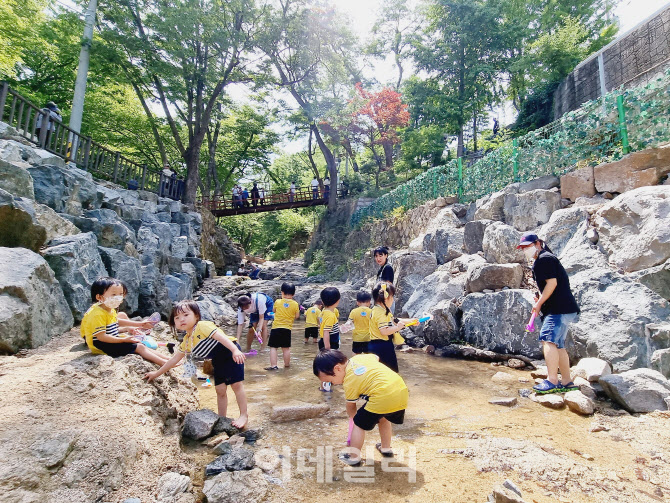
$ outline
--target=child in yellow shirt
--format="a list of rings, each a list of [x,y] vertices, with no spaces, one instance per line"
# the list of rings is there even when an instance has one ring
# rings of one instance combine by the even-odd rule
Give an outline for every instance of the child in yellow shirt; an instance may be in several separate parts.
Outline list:
[[[310,337],[314,339],[313,343],[317,343],[319,336],[319,331],[320,319],[323,306],[323,303],[319,298],[311,308],[307,309],[305,315],[306,319],[305,326],[305,337],[304,342],[306,345],[309,341]]]
[[[409,391],[402,378],[395,372],[379,361],[377,356],[372,354],[356,355],[349,359],[341,352],[336,350],[329,350],[318,353],[313,362],[313,372],[323,382],[342,384],[347,402],[346,407],[348,415],[353,421],[349,451],[340,455],[340,459],[348,465],[357,466],[361,463],[361,451],[365,438],[365,431],[370,431],[378,424],[381,442],[376,444],[377,450],[385,457],[393,457],[393,452],[391,448],[392,424],[402,424],[408,401]],[[362,397],[367,402],[357,410],[356,403]]]
[[[281,292],[282,298],[274,303],[274,320],[268,343],[270,350],[270,367],[266,367],[265,370],[278,370],[277,361],[278,360],[277,349],[281,347],[282,349],[284,364],[284,368],[290,367],[291,333],[294,321],[300,317],[300,305],[292,298],[295,294],[296,288],[294,284],[285,282],[281,285]]]
[[[324,306],[321,314],[321,318],[318,347],[320,351],[335,349],[339,349],[340,343],[340,337],[338,320],[340,311],[336,310],[340,300],[340,293],[338,289],[334,287],[327,287],[321,291],[320,296]],[[331,388],[330,382],[323,382],[319,391],[330,392]]]
[[[169,324],[173,329],[185,331],[186,335],[173,357],[169,360],[158,370],[145,374],[145,378],[150,382],[175,366],[186,356],[185,372],[189,364],[193,367],[192,357],[211,358],[214,371],[215,388],[217,396],[218,415],[226,418],[228,401],[227,396],[227,386],[230,385],[236,397],[240,415],[232,424],[241,430],[248,423],[247,399],[244,387],[244,365],[245,357],[235,337],[228,336],[212,322],[201,320],[200,308],[194,300],[184,300],[175,304],[169,319]]]
[[[349,319],[354,324],[354,329],[352,335],[353,340],[352,347],[352,352],[355,354],[368,353],[368,344],[370,340],[370,328],[371,310],[370,306],[372,297],[367,291],[361,291],[357,293],[357,307],[350,312]]]

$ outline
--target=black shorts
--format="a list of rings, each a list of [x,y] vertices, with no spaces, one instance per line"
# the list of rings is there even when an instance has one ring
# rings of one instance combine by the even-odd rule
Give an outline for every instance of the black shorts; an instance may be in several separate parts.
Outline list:
[[[370,341],[368,344],[368,352],[375,354],[379,357],[379,361],[387,366],[397,373],[398,371],[398,364],[394,345],[392,340],[384,340],[376,339]]]
[[[367,353],[368,351],[368,341],[363,342],[359,342],[355,341],[353,342],[352,343],[352,352],[355,354]]]
[[[304,336],[306,339],[312,337],[316,339],[319,335],[319,327],[306,327]]]
[[[270,333],[268,344],[269,347],[276,348],[291,348],[291,330],[283,328],[273,328]]]
[[[244,364],[238,364],[233,360],[231,351],[221,344],[217,345],[217,349],[211,357],[214,370],[214,379],[215,385],[225,384],[230,385],[239,382],[244,381]],[[235,341],[235,346],[241,351],[240,345]]]
[[[397,424],[403,424],[405,411],[404,409],[390,413],[384,414],[379,414],[370,412],[365,409],[365,405],[358,410],[353,419],[354,424],[364,430],[369,431],[373,429],[379,422],[383,418],[385,418],[392,423]]]
[[[339,333],[335,334],[331,334],[330,337],[330,349],[339,349],[340,345],[340,342]],[[323,351],[325,348],[325,344],[322,337],[318,340],[318,344],[319,350]]]
[[[98,349],[102,351],[107,355],[113,357],[120,357],[135,353],[137,348],[138,344],[134,343],[112,343],[104,342],[97,340],[93,340],[93,345]]]

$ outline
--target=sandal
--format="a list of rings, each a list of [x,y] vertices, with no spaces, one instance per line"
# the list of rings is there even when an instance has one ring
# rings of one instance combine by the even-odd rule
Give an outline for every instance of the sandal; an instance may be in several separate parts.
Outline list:
[[[544,378],[543,382],[533,387],[537,394],[543,394],[556,393],[563,392],[563,387],[559,384],[553,384],[548,380]]]
[[[385,457],[390,458],[394,456],[394,454],[392,450],[387,451],[383,451],[381,445],[381,443],[377,443],[375,446],[382,456]]]
[[[356,459],[352,459],[351,454],[347,453],[341,453],[337,456],[341,461],[349,466],[356,467],[360,466],[362,462],[361,458]]]
[[[264,370],[270,371],[279,370],[278,366],[272,366],[268,367],[265,367]]]
[[[560,385],[562,389],[563,392],[566,392],[578,390],[580,389],[579,386],[575,385],[574,382],[571,381],[571,382],[564,385]]]

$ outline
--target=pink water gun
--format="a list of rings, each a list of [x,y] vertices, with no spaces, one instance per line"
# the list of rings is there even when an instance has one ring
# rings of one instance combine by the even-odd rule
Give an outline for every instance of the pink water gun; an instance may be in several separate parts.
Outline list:
[[[537,314],[534,310],[527,325],[526,324],[525,331],[528,332],[534,332],[535,329],[534,322]]]

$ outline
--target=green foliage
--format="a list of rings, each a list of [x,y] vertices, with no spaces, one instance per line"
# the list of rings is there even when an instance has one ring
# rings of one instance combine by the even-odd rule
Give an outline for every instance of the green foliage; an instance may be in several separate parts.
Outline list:
[[[313,253],[312,257],[312,261],[308,267],[308,277],[326,274],[327,270],[326,269],[325,257],[325,253],[323,249],[318,249]]]
[[[25,48],[26,42],[38,36],[38,29],[44,18],[43,12],[49,2],[45,0],[3,0],[0,4],[0,79],[13,79],[17,73],[17,66],[21,64],[26,53]]]
[[[623,156],[616,103],[618,91],[606,94],[604,102],[599,99],[587,103],[580,109],[564,115],[560,120],[517,138],[518,146],[516,152],[519,170],[515,181],[512,169],[515,152],[513,142],[508,140],[490,154],[471,164],[464,160],[463,177],[460,185],[463,195],[462,202],[473,201],[489,193],[499,190],[516,181],[525,182],[546,175],[560,176],[584,165],[594,165],[619,159]],[[670,69],[664,75],[646,85],[631,89],[624,93],[629,139],[632,150],[654,147],[670,140],[670,130],[668,126],[668,111],[670,107]],[[457,162],[453,160],[444,165],[429,170],[379,198],[370,206],[355,213],[350,221],[355,227],[368,219],[393,217],[394,212],[415,207],[429,200],[442,196],[452,196],[458,194],[459,184]]]

